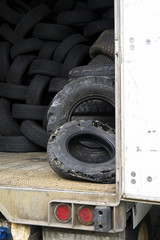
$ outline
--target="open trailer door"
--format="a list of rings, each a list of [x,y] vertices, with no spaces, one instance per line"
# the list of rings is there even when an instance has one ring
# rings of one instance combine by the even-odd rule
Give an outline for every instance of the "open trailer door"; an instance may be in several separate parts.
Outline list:
[[[120,8],[121,15],[120,22],[120,51],[119,64],[121,71],[120,84],[118,85],[121,102],[120,116],[117,129],[119,128],[118,144],[121,149],[121,155],[120,156],[122,172],[122,187],[121,192],[124,199],[160,202],[160,117],[160,62],[159,58],[160,54],[160,11],[159,13],[160,5],[159,0],[122,0]]]

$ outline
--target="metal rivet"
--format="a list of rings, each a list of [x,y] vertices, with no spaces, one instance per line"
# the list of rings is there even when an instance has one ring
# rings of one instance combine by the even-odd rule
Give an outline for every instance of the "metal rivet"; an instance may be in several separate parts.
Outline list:
[[[131,182],[132,184],[136,184],[136,180],[134,179],[132,179]]]
[[[132,37],[129,39],[130,43],[134,43],[135,41],[136,40]]]
[[[130,45],[130,50],[134,50],[135,48],[135,46],[134,45]]]
[[[147,39],[146,42],[147,45],[150,45],[151,44],[151,40],[149,39]]]
[[[148,182],[152,182],[152,177],[148,176],[147,179]]]
[[[131,172],[131,176],[134,177],[136,176],[136,173],[135,172]]]

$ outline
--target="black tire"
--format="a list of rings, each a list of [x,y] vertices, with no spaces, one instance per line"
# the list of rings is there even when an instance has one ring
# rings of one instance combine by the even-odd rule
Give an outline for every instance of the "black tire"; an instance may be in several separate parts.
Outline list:
[[[26,137],[22,136],[0,136],[0,151],[3,152],[13,152],[17,153],[24,152],[41,152],[43,149],[38,146],[27,139]]]
[[[13,118],[10,111],[10,102],[6,99],[0,98],[0,132],[5,136],[17,136],[21,135],[20,128],[20,127],[16,121]]]
[[[78,34],[75,34],[71,35],[63,40],[56,49],[53,56],[53,60],[60,62],[63,62],[67,54],[74,46],[78,44],[87,42],[87,39],[84,38],[83,35],[76,33]]]
[[[101,1],[97,0],[88,0],[87,2],[89,9],[96,10],[105,9],[103,8],[113,7],[114,5],[114,0],[99,0]]]
[[[70,71],[68,76],[69,78],[69,82],[75,79],[76,78],[90,76],[106,76],[106,77],[114,79],[115,77],[115,67],[114,65],[104,66],[94,65],[96,66],[85,65],[87,66],[81,66],[74,68]]]
[[[15,25],[20,21],[23,16],[24,15],[20,13],[11,8],[7,3],[7,1],[3,0],[1,0],[0,3],[0,7],[1,11],[0,12],[0,16],[5,20],[11,24]]]
[[[110,20],[101,20],[103,19],[91,22],[87,25],[85,27],[83,31],[83,33],[86,38],[90,38],[94,36],[100,36],[98,35],[107,29],[113,29],[114,22],[113,21],[109,19]]]
[[[88,64],[88,65],[92,66],[90,65],[97,66],[99,65],[100,66],[110,65],[114,65],[114,59],[109,56],[102,54],[100,54],[98,55],[91,60]]]
[[[24,136],[34,143],[46,149],[47,148],[48,136],[46,130],[44,129],[34,121],[30,120],[27,120],[23,121],[20,128],[22,133],[24,134]]]
[[[45,113],[47,108],[47,106],[37,105],[18,104],[13,104],[12,107],[12,117],[16,119],[31,120],[43,120],[44,118]]]
[[[100,77],[96,78],[92,77],[87,77],[85,78],[80,78],[67,84],[54,98],[51,106],[48,113],[48,133],[54,132],[54,131],[66,122],[70,121],[73,114],[77,107],[84,102],[90,100],[100,100],[106,102],[110,104],[114,107],[115,100],[114,81],[105,77]]]
[[[31,55],[19,55],[21,56],[17,56],[12,63],[9,69],[7,77],[7,82],[13,84],[22,84],[22,82],[25,86],[25,80],[23,80],[25,74],[30,64],[35,58],[35,56]]]
[[[44,43],[42,40],[35,38],[28,38],[30,39],[26,39],[18,42],[18,43],[11,47],[10,52],[11,58],[13,59],[19,55],[25,54],[27,53],[36,52],[40,50]]]
[[[10,7],[14,10],[20,13],[20,14],[24,14],[29,11],[30,11],[30,7],[22,1],[18,0],[11,0],[13,1],[9,1]]]
[[[26,100],[26,96],[28,88],[27,86],[17,85],[5,83],[0,82],[0,97],[2,97],[15,100]]]
[[[106,19],[110,19],[114,20],[114,8],[110,8],[103,14],[102,18],[106,20]]]
[[[51,77],[55,77],[60,75],[60,71],[61,71],[62,64],[54,61],[53,60],[41,59],[35,59],[31,64],[29,70],[29,75],[34,75],[39,74],[46,75]]]
[[[62,78],[55,78],[51,79],[48,91],[51,92],[56,93],[63,89],[64,86],[68,83],[68,79]]]
[[[85,65],[87,60],[89,60],[89,46],[83,44],[79,44],[79,45],[74,46],[69,52],[66,57],[64,61],[64,63],[61,70],[61,76],[64,77],[68,77],[68,74],[71,69],[76,67],[82,64],[83,65]]]
[[[62,41],[68,36],[72,34],[73,34],[73,29],[67,26],[55,24],[45,23],[38,23],[34,28],[32,33],[34,37],[36,37],[47,40],[56,41]]]
[[[39,53],[38,58],[43,59],[52,59],[52,57],[56,49],[59,44],[59,42],[52,41],[49,41],[45,42],[45,43],[41,49]]]
[[[48,85],[50,80],[50,77],[41,75],[36,75],[31,81],[31,82],[28,87],[28,89],[26,95],[26,103],[29,104],[36,105],[40,105],[42,102],[42,97],[44,93],[45,89]]]
[[[7,81],[7,76],[10,65],[10,44],[7,42],[0,42],[0,81],[5,82]]]
[[[7,23],[5,23],[1,25],[0,28],[0,36],[1,36],[10,43],[13,44],[19,43],[18,42],[23,40],[23,38],[16,33]]]
[[[35,24],[42,20],[44,18],[48,16],[51,12],[47,5],[43,4],[41,4],[32,9],[27,13],[26,13],[16,26],[15,30],[19,35],[23,37],[24,36],[35,26]]]
[[[95,13],[96,12],[93,12],[89,10],[71,10],[73,11],[68,11],[60,13],[57,17],[57,22],[58,24],[67,25],[73,26],[74,25],[80,24],[85,25],[90,22],[96,19],[97,17]]]
[[[76,1],[74,0],[68,0],[66,1],[62,0],[58,0],[55,5],[54,8],[54,13],[57,14],[60,12],[64,12],[69,10],[72,9]]]
[[[52,169],[56,171],[62,177],[75,179],[84,180],[95,182],[108,183],[115,183],[115,145],[114,134],[108,131],[108,127],[97,121],[73,121],[63,125],[60,129],[57,129],[56,133],[51,134],[48,143],[47,151],[49,163]],[[83,139],[88,139],[92,142],[96,139],[95,141],[101,145],[108,154],[108,158],[97,158],[97,162],[95,164],[95,155],[92,153],[95,151],[91,151],[86,155],[90,158],[83,158],[83,152],[84,148],[81,145],[78,151],[74,155],[73,146],[74,142],[78,139],[83,140]],[[61,149],[61,151],[58,150]]]
[[[89,52],[91,57],[92,58],[93,58],[98,55],[101,54],[105,54],[113,58],[114,60],[114,31],[110,29],[109,30],[105,30],[99,37],[91,47]]]
[[[138,225],[135,229],[133,229],[132,222],[130,218],[127,222],[126,233],[126,240],[138,240],[143,239],[150,240],[152,239],[151,234],[152,236],[151,232],[152,234],[151,227],[151,222],[150,213],[148,213]]]

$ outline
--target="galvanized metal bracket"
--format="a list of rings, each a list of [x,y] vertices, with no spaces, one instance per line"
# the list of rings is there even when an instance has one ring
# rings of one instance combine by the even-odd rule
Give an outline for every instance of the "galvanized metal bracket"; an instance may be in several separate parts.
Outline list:
[[[112,227],[112,211],[111,207],[103,207],[97,206],[94,210],[94,225],[95,231],[102,232],[108,232]]]

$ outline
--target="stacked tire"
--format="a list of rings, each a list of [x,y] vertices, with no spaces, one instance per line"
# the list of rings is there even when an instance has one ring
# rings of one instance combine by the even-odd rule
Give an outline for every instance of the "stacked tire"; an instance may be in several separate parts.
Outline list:
[[[0,151],[19,152],[46,151],[48,139],[47,128],[47,113],[52,100],[57,93],[63,89],[68,82],[68,75],[73,68],[84,65],[99,65],[112,64],[114,61],[114,56],[109,54],[108,57],[106,52],[101,53],[101,49],[95,51],[94,45],[98,37],[104,30],[108,31],[109,41],[112,41],[110,35],[109,31],[113,33],[113,0],[104,1],[92,0],[68,0],[66,1],[62,0],[52,1],[54,0],[40,1],[32,0],[28,1],[22,0],[2,0],[0,3],[0,99]],[[94,105],[94,100],[87,100],[91,103],[83,103],[78,106],[73,115],[73,119],[80,119],[85,115],[88,120],[88,105],[89,107],[90,115],[96,115],[96,110],[91,109]],[[110,104],[106,103],[100,108],[101,113]],[[101,105],[102,100],[99,98],[96,109],[99,109],[98,104]],[[72,81],[74,73],[69,78]],[[114,106],[110,106],[111,110]],[[94,50],[90,47],[93,46]]]

